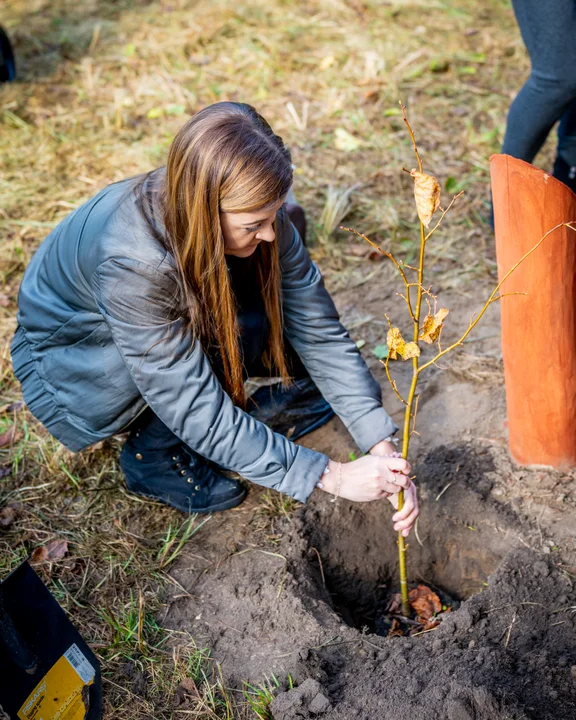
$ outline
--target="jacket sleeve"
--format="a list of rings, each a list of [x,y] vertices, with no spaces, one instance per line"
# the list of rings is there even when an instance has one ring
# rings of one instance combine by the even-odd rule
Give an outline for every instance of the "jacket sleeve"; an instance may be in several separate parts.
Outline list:
[[[111,258],[99,265],[91,278],[97,303],[112,333],[114,340],[135,383],[147,403],[170,430],[200,455],[227,469],[235,471],[250,481],[284,492],[303,502],[309,497],[328,462],[327,456],[291,442],[235,406],[218,381],[200,345],[185,328],[182,320],[167,321],[166,299],[173,296],[176,286],[169,274],[137,260],[125,258]]]
[[[338,313],[316,265],[311,261],[297,231],[284,214],[280,230],[283,306],[285,334],[323,395],[343,422],[361,450],[366,452],[377,443],[399,429],[382,406],[381,388],[370,372],[354,342],[340,322]]]

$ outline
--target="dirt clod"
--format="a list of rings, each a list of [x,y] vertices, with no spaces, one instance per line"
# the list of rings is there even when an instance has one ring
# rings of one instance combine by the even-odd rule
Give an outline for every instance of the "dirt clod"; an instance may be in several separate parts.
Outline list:
[[[308,678],[299,686],[288,691],[282,693],[277,696],[272,703],[271,708],[274,720],[297,720],[311,718],[324,714],[331,710],[331,704],[327,697],[321,692],[322,688],[318,682],[312,678]]]

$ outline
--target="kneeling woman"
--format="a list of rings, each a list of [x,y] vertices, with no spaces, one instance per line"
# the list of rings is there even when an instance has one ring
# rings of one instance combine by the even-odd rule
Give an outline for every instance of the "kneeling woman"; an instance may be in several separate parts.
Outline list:
[[[165,168],[109,186],[62,221],[38,249],[25,274],[19,294],[18,326],[11,348],[14,369],[30,411],[70,450],[77,451],[123,430],[131,431],[119,459],[130,490],[190,512],[211,512],[236,506],[245,498],[245,486],[224,473],[233,470],[250,481],[279,490],[305,502],[315,488],[358,502],[388,498],[395,504],[399,488],[406,488],[405,507],[394,516],[394,527],[407,535],[418,514],[415,488],[409,479],[410,465],[395,455],[390,436],[398,429],[382,407],[380,389],[342,325],[322,281],[283,205],[292,184],[290,153],[252,106],[219,102],[195,114],[175,137]],[[294,444],[293,440],[327,421],[336,411],[363,452],[371,454],[345,464],[331,461],[326,455]],[[246,399],[245,379],[265,375],[283,379]]]

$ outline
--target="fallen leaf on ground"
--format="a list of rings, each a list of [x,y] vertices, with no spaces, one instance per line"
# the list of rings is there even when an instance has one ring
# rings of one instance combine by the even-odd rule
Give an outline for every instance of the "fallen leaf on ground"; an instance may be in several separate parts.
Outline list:
[[[418,616],[425,621],[430,619],[435,615],[442,611],[442,604],[437,594],[425,585],[420,585],[409,591],[409,600],[412,607]]]
[[[6,528],[10,526],[14,520],[16,516],[16,512],[14,508],[9,506],[7,506],[0,509],[0,527]]]
[[[197,686],[192,678],[183,678],[179,685],[176,688],[174,694],[174,707],[189,706],[189,697],[195,698],[199,698],[200,696]]]
[[[357,150],[366,143],[363,140],[354,136],[343,128],[336,128],[334,132],[334,144],[337,149],[346,152],[352,152]]]
[[[430,344],[434,343],[438,338],[443,327],[444,321],[450,310],[442,308],[434,315],[427,314],[421,329],[419,338],[423,341]]]
[[[406,342],[403,337],[398,327],[392,327],[388,330],[387,337],[387,344],[389,351],[389,355],[390,359],[395,360],[399,354],[403,360],[405,360],[420,356],[420,351],[416,343],[412,342]]]
[[[14,439],[15,433],[15,427],[12,425],[4,432],[0,436],[0,448],[5,447],[11,445]]]
[[[392,622],[390,630],[388,634],[389,638],[391,636],[404,636],[404,633],[401,627],[400,623],[397,619],[393,619]]]
[[[367,100],[375,102],[380,96],[380,90],[377,88],[372,88],[364,92],[364,99]]]
[[[366,244],[351,244],[347,246],[345,254],[358,257],[364,257],[368,255],[370,248],[370,246]]]
[[[33,563],[39,563],[58,560],[63,558],[68,553],[68,546],[66,541],[61,539],[55,539],[46,543],[46,545],[37,548],[32,552],[31,559]]]
[[[387,344],[382,344],[373,348],[372,352],[377,359],[381,360],[385,360],[388,355],[389,350]]]
[[[400,593],[394,593],[386,609],[386,613],[393,615],[399,614],[401,612],[402,602],[402,597]]]

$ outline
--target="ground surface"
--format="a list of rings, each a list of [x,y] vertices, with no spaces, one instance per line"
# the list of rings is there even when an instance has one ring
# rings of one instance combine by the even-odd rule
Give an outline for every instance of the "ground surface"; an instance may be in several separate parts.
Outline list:
[[[463,602],[439,628],[418,637],[386,639],[376,634],[383,606],[395,586],[395,547],[388,504],[359,506],[314,495],[306,508],[255,487],[240,509],[201,521],[127,495],[116,463],[120,438],[74,456],[55,443],[24,409],[10,368],[8,342],[15,326],[16,298],[22,271],[41,240],[67,213],[108,183],[163,164],[172,136],[191,112],[218,99],[241,99],[255,104],[293,150],[296,192],[310,216],[310,253],[318,261],[344,321],[384,388],[385,405],[399,422],[402,413],[372,351],[386,339],[385,311],[404,328],[402,304],[391,267],[360,257],[358,243],[336,227],[343,221],[413,263],[418,240],[410,181],[400,168],[414,166],[409,140],[398,116],[398,99],[407,103],[427,170],[438,174],[445,198],[462,188],[467,193],[428,249],[428,268],[442,305],[451,309],[445,337],[454,339],[481,305],[495,279],[493,240],[488,224],[488,159],[501,142],[507,106],[529,68],[508,1],[349,0],[263,1],[11,0],[0,7],[0,21],[15,42],[20,82],[0,88],[0,279],[1,391],[0,410],[0,579],[35,549],[47,547],[34,566],[99,656],[103,667],[105,717],[132,720],[176,718],[422,718],[475,719],[575,717],[575,483],[573,475],[516,467],[508,457],[497,307],[492,307],[470,344],[425,378],[411,454],[420,487],[422,515],[408,551],[410,580],[429,582]],[[303,442],[344,461],[355,446],[337,419]],[[543,168],[551,165],[553,139],[537,160]],[[393,364],[403,390],[410,368]]]

